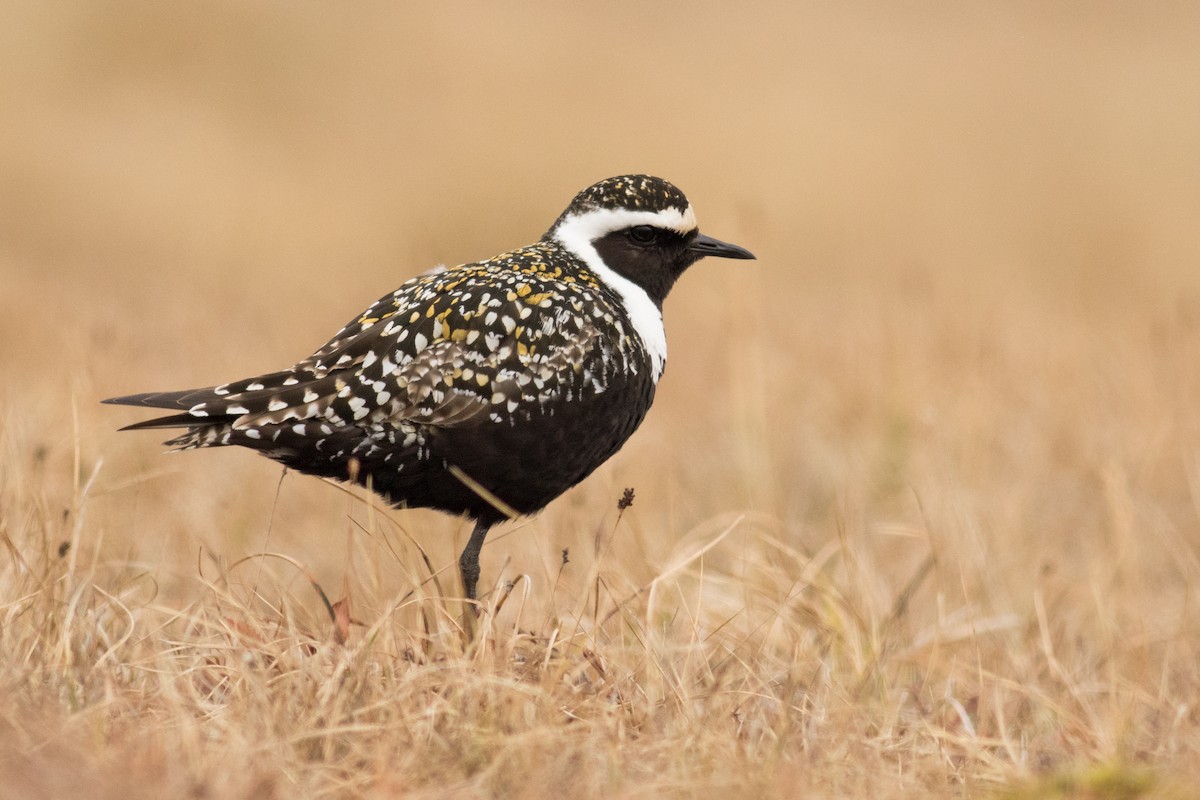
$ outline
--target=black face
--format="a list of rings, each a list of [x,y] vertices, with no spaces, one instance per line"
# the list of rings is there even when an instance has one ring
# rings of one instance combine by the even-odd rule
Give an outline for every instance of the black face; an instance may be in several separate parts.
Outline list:
[[[744,259],[754,259],[753,255],[743,248],[705,236],[694,230],[686,234],[649,225],[638,225],[607,234],[594,242],[594,247],[603,261],[616,272],[642,287],[659,308],[677,279],[687,268],[705,256]]]

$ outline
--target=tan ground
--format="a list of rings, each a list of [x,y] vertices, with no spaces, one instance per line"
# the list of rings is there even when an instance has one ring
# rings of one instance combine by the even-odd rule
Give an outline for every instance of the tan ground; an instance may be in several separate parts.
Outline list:
[[[1200,9],[1195,3],[739,4],[532,4],[423,10],[356,3],[14,3],[0,7],[0,798],[587,797],[975,797],[1187,797],[1200,777]],[[704,262],[666,304],[672,359],[650,419],[618,457],[536,519],[504,528],[483,552],[484,582],[508,599],[464,654],[452,570],[467,525],[427,511],[384,512],[362,497],[233,450],[164,457],[156,435],[114,432],[140,415],[96,402],[115,393],[210,384],[284,366],[305,355],[367,303],[435,262],[462,262],[532,241],[583,185],[626,170],[660,173],[688,191],[706,231],[754,249],[758,263]],[[352,623],[344,646],[313,582],[333,601],[349,595]],[[637,500],[619,519],[615,501],[629,485]]]

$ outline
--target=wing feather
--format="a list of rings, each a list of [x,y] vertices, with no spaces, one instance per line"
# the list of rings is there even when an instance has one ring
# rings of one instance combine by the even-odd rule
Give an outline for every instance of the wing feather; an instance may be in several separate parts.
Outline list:
[[[523,407],[532,413],[580,390],[601,392],[613,373],[630,367],[630,338],[624,334],[612,301],[598,286],[551,278],[535,269],[519,271],[512,264],[547,256],[531,247],[490,261],[417,277],[377,301],[310,356],[289,369],[209,388],[132,395],[103,402],[179,410],[183,413],[135,424],[131,428],[218,426],[232,431],[317,421],[334,428],[411,423],[439,427],[466,426]]]

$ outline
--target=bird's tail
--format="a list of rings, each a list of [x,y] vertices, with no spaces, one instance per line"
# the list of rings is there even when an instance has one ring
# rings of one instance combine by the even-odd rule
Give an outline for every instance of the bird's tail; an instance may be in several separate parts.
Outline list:
[[[231,415],[203,416],[185,410],[181,412],[154,418],[121,427],[121,431],[154,429],[187,428],[187,432],[164,443],[176,450],[187,450],[228,444],[233,421],[237,417]],[[215,387],[210,388],[167,392],[144,393],[105,399],[101,403],[167,409],[191,409],[204,398],[211,397]]]

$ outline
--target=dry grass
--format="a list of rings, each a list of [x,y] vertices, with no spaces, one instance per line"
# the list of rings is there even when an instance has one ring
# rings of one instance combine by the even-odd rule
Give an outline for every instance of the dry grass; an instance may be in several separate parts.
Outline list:
[[[558,796],[928,797],[1185,797],[1200,778],[1200,244],[1199,16],[1189,5],[763,5],[726,18],[715,6],[527,6],[466,11],[258,3],[26,5],[0,9],[0,534],[0,798]],[[577,189],[601,176],[636,169],[667,175],[690,193],[707,232],[751,247],[759,263],[699,265],[667,304],[673,358],[650,420],[616,459],[538,518],[501,529],[482,554],[492,612],[472,645],[460,634],[452,568],[467,526],[431,512],[381,510],[369,499],[230,450],[165,457],[153,437],[114,433],[135,416],[96,401],[126,391],[205,384],[290,364],[370,300],[431,263],[464,261],[533,239]],[[627,485],[638,497],[622,515],[615,505]]]

